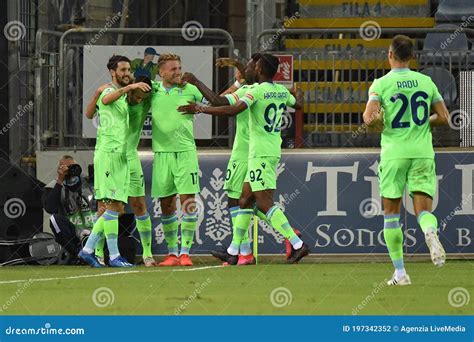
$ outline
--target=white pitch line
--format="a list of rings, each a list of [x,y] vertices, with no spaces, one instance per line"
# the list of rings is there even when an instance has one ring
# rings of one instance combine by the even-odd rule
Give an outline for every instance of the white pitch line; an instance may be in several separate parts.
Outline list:
[[[171,270],[174,272],[178,272],[195,271],[207,269],[218,268],[226,267],[227,266],[219,265],[215,265],[213,266],[203,266],[203,267],[187,268],[175,269]]]
[[[164,272],[167,271],[163,269],[157,270],[135,270],[125,271],[111,272],[96,274],[83,275],[62,277],[42,278],[24,279],[16,280],[0,281],[0,285],[7,284],[17,283],[34,282],[41,282],[61,280],[68,280],[85,278],[102,277],[119,275],[124,274],[149,273]],[[208,266],[191,268],[179,269],[175,269],[169,270],[172,272],[181,272],[198,271],[208,269],[225,267],[221,265],[217,265],[215,266]]]

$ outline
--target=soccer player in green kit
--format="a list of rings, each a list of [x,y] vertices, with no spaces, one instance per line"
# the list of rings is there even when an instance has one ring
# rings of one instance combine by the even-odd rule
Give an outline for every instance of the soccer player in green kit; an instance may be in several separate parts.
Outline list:
[[[247,172],[249,145],[249,110],[247,109],[237,115],[236,120],[236,133],[231,155],[227,167],[224,188],[226,190],[228,198],[228,205],[232,223],[233,235],[235,234],[235,218],[240,210],[239,201]],[[195,85],[208,101],[214,106],[218,106],[233,105],[251,89],[256,85],[255,81],[256,77],[255,67],[257,62],[261,57],[261,53],[255,53],[249,60],[245,66],[239,62],[230,58],[221,58],[216,61],[216,65],[223,66],[231,66],[236,67],[239,72],[240,76],[244,75],[245,84],[238,87],[234,84],[221,95],[216,94],[203,83],[190,73],[184,73],[183,77],[183,81]],[[227,250],[212,250],[211,254],[222,261],[232,265],[247,265],[254,264],[255,260],[252,252],[248,234],[246,234],[241,242],[238,256],[229,254]],[[265,215],[256,209],[256,213],[262,221],[267,221]],[[248,201],[255,201],[253,194],[251,199],[242,199]]]
[[[444,266],[446,255],[438,237],[437,219],[432,213],[432,199],[436,190],[436,176],[431,126],[447,124],[449,113],[442,98],[430,77],[409,69],[409,61],[413,56],[413,44],[408,36],[398,35],[393,38],[388,55],[391,71],[379,79],[375,79],[369,90],[369,99],[363,116],[365,124],[372,124],[382,119],[384,125],[381,142],[381,159],[379,167],[380,193],[383,199],[384,215],[384,237],[395,271],[388,285],[411,285],[411,280],[405,269],[403,259],[403,234],[400,223],[400,212],[401,200],[406,185],[413,200],[414,209],[419,225],[424,233],[433,263],[439,267]],[[430,110],[436,114],[430,116]]]
[[[238,255],[242,241],[247,234],[252,215],[254,211],[252,193],[255,199],[257,209],[264,215],[267,222],[289,240],[293,249],[287,263],[296,263],[309,253],[309,248],[295,233],[281,209],[273,203],[273,194],[276,187],[276,168],[281,156],[281,135],[280,131],[282,115],[287,105],[299,108],[301,104],[296,102],[295,97],[283,86],[273,83],[272,79],[277,71],[279,62],[277,57],[267,54],[263,54],[256,64],[256,72],[259,84],[248,90],[233,106],[210,107],[193,104],[182,106],[178,109],[184,113],[196,113],[201,112],[213,115],[225,115],[234,116],[249,108],[249,157],[246,177],[239,203],[240,208],[235,219],[235,228],[232,242],[227,251],[230,255]]]
[[[127,144],[127,154],[130,171],[130,183],[128,196],[128,200],[135,216],[136,224],[140,237],[142,248],[142,254],[143,262],[146,267],[156,266],[157,265],[153,257],[151,249],[152,235],[152,226],[151,219],[148,213],[145,198],[145,188],[143,171],[138,153],[138,147],[143,129],[144,122],[151,106],[151,80],[145,76],[139,76],[135,79],[135,83],[142,82],[150,86],[150,91],[144,92],[140,89],[133,90],[128,94],[129,114],[129,132]]]
[[[235,219],[239,210],[239,200],[247,171],[249,144],[249,111],[245,110],[238,115],[236,119],[236,134],[230,158],[227,167],[224,188],[227,192],[228,198],[228,205],[232,223],[233,231],[235,235]],[[221,96],[218,95],[208,88],[192,74],[186,72],[183,76],[183,81],[196,85],[199,90],[211,104],[215,106],[232,105],[236,103],[240,97],[244,96],[246,92],[254,88],[255,78],[255,67],[256,63],[260,58],[262,54],[254,54],[248,62],[243,73],[246,83],[234,92]],[[254,260],[248,234],[244,236],[240,246],[240,255],[230,255],[225,252],[217,251],[211,251],[212,255],[232,265],[239,264],[241,265],[254,263]]]
[[[152,146],[154,153],[152,188],[152,196],[160,199],[162,214],[161,220],[168,249],[168,254],[159,266],[191,266],[192,262],[189,255],[197,226],[198,214],[196,210],[195,195],[200,192],[198,159],[193,132],[193,115],[184,116],[177,110],[178,106],[191,102],[200,102],[204,98],[197,88],[190,84],[182,84],[182,78],[181,61],[179,55],[169,54],[161,54],[158,60],[159,74],[163,81],[153,83],[151,103],[152,113]],[[178,222],[176,214],[176,195],[179,195],[183,213],[181,225],[181,252],[178,254]]]
[[[102,267],[94,255],[94,251],[98,241],[105,235],[110,255],[109,265],[113,267],[129,267],[134,266],[121,257],[117,244],[118,232],[118,216],[124,209],[124,205],[127,201],[130,178],[129,165],[127,155],[127,138],[129,131],[129,122],[128,105],[126,100],[127,94],[130,90],[139,88],[146,92],[150,90],[149,86],[143,83],[129,84],[131,80],[130,71],[130,61],[126,56],[115,55],[109,59],[107,66],[113,80],[101,93],[97,102],[100,123],[98,128],[96,146],[94,157],[94,186],[97,200],[105,203],[106,209],[104,213],[96,222],[86,245],[79,254],[80,258],[94,267]]]
[[[130,180],[128,194],[128,202],[132,208],[135,217],[137,229],[139,233],[143,252],[142,254],[144,266],[157,266],[151,252],[151,233],[152,227],[151,220],[147,211],[145,199],[145,187],[142,168],[140,160],[138,156],[138,146],[146,117],[150,108],[151,80],[145,76],[139,76],[135,79],[133,84],[137,85],[142,82],[147,85],[149,90],[145,91],[140,88],[133,89],[127,93],[127,100],[129,116],[129,132],[127,136],[127,155],[130,171]],[[95,95],[88,104],[86,112],[86,117],[92,119],[95,113],[95,105],[102,91],[107,88],[107,84],[98,88]],[[104,240],[100,239],[96,245],[95,252],[95,256],[100,263],[104,265]]]

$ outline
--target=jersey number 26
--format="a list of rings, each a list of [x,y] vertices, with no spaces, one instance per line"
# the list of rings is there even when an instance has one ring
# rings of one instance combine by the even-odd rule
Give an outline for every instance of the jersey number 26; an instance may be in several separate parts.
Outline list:
[[[418,91],[413,94],[409,100],[406,95],[400,93],[395,95],[390,98],[391,102],[395,102],[398,100],[402,100],[402,105],[392,122],[392,128],[406,128],[410,127],[410,121],[406,121],[402,122],[401,120],[407,109],[410,103],[411,108],[412,118],[414,123],[419,126],[423,125],[428,119],[429,113],[428,103],[424,100],[429,98],[428,94],[422,91]],[[420,120],[418,116],[418,107],[422,107],[423,111],[423,115]],[[419,101],[418,101],[419,97],[423,98]]]

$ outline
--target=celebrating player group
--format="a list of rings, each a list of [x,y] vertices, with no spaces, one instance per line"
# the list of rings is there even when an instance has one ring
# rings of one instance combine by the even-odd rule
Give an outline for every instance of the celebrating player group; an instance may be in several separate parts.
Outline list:
[[[247,265],[255,263],[249,238],[249,227],[254,214],[284,236],[288,245],[287,263],[296,263],[309,254],[309,246],[304,243],[298,231],[294,229],[281,209],[274,203],[273,196],[277,186],[277,168],[281,155],[281,131],[282,118],[288,106],[298,109],[302,108],[303,94],[294,87],[290,90],[272,81],[280,65],[278,58],[266,53],[252,55],[245,65],[230,58],[218,59],[218,65],[235,67],[238,81],[222,94],[216,94],[190,72],[182,73],[180,56],[171,53],[160,55],[157,65],[161,81],[157,82],[143,75],[132,80],[129,58],[118,55],[111,57],[107,65],[112,81],[97,89],[86,110],[87,118],[98,116],[98,128],[94,159],[94,184],[96,198],[105,209],[103,214],[97,218],[92,232],[80,255],[81,259],[93,267],[105,267],[103,251],[106,242],[109,252],[109,267],[133,267],[120,254],[117,243],[119,214],[123,213],[125,204],[129,203],[134,213],[143,251],[144,266],[193,266],[190,256],[195,231],[199,228],[194,196],[200,192],[198,159],[193,131],[193,114],[200,113],[218,116],[236,116],[237,130],[226,173],[225,186],[233,230],[232,240],[227,249],[211,251],[213,256],[229,265]],[[436,181],[434,155],[430,126],[446,124],[449,115],[443,100],[431,78],[409,70],[408,62],[413,55],[412,41],[408,37],[399,35],[392,40],[389,51],[390,73],[374,81],[369,91],[369,99],[363,116],[365,124],[382,126],[381,160],[379,169],[380,187],[384,208],[384,236],[395,271],[388,285],[409,285],[411,280],[406,271],[403,260],[403,235],[400,224],[400,206],[404,188],[408,186],[420,227],[424,232],[433,263],[441,267],[445,261],[445,252],[438,238],[436,217],[431,213]],[[152,223],[146,207],[144,176],[137,150],[146,115],[152,109],[152,148],[154,153],[151,196],[159,199],[162,213],[161,221],[168,250],[167,256],[159,264],[154,260],[151,249]],[[176,211],[176,202],[179,197],[183,214],[179,223]]]

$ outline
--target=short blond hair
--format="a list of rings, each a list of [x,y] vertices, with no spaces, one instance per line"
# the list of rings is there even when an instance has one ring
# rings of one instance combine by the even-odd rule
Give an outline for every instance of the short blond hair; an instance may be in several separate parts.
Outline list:
[[[165,54],[161,54],[158,60],[158,67],[160,67],[166,63],[168,61],[177,61],[180,63],[181,63],[181,59],[179,55],[171,53],[167,53]]]

